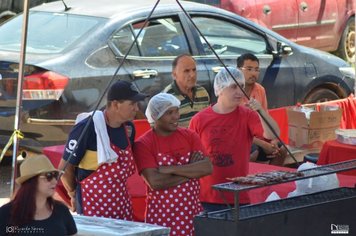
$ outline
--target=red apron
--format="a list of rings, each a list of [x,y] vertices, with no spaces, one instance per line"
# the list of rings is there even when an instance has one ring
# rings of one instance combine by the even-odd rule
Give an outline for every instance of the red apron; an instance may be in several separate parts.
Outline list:
[[[200,188],[199,179],[190,179],[189,181],[179,185],[162,190],[152,190],[148,188],[147,197],[146,224],[147,223],[155,224],[170,227],[171,231],[170,235],[181,236],[190,236],[194,235],[193,220],[194,216],[203,211],[199,198]],[[189,163],[190,159],[190,153],[183,155],[177,159],[171,156],[159,153],[156,159],[159,166],[182,165]]]
[[[127,189],[127,180],[135,171],[134,161],[131,149],[130,141],[128,140],[129,144],[126,149],[122,150],[115,145],[111,145],[113,149],[118,155],[118,159],[114,162],[101,164],[96,171],[80,182],[81,186],[82,198],[83,214],[87,216],[97,216],[109,218],[114,218],[126,220],[132,220],[133,213],[131,199]]]

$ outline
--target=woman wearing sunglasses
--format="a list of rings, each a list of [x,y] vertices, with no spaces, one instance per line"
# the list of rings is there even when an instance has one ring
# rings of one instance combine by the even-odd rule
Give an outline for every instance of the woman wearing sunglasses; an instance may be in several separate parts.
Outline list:
[[[22,175],[15,180],[20,186],[12,200],[0,208],[0,235],[73,235],[77,233],[77,229],[74,220],[67,207],[61,203],[53,199],[53,195],[58,181],[59,170],[55,169],[46,156],[41,155],[26,158],[20,167],[20,174]]]

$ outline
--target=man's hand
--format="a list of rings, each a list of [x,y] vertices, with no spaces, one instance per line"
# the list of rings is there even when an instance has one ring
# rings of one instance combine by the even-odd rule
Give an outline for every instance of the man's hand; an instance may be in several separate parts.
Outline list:
[[[261,105],[256,99],[252,98],[251,98],[248,103],[247,106],[251,109],[255,111],[260,110],[262,110],[262,106]]]
[[[190,159],[190,163],[192,163],[203,160],[205,158],[202,152],[198,151],[194,151],[196,152],[192,152],[191,155]]]
[[[70,209],[72,212],[76,212],[76,204],[75,195],[74,197],[70,197],[70,202],[71,206]]]
[[[190,160],[189,163],[192,163],[200,161],[204,159],[205,158],[202,153],[203,152],[197,151],[193,152],[192,152],[190,156]],[[158,169],[159,173],[166,174],[174,174],[174,170],[175,171],[173,166],[159,166]]]
[[[267,158],[273,158],[277,157],[281,155],[280,149],[276,143],[272,141],[273,142],[269,142],[260,140],[261,143],[259,144],[265,153]]]
[[[277,140],[272,140],[270,143],[271,149],[274,150],[270,153],[265,152],[268,154],[271,154],[266,156],[269,158],[272,158],[281,157],[283,154],[281,149],[278,144],[278,140],[276,141]]]
[[[72,212],[76,212],[76,190],[71,191],[67,192],[67,193],[70,198],[70,205],[71,203],[70,209]]]

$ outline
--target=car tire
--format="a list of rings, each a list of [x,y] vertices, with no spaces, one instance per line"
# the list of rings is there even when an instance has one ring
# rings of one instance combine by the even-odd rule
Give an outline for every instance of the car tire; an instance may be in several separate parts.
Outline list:
[[[341,38],[339,46],[338,51],[339,56],[345,60],[350,63],[355,63],[355,18],[351,17],[348,21]]]
[[[311,103],[322,102],[339,99],[341,98],[333,91],[329,89],[323,88],[320,88],[313,90],[305,99],[303,103]]]

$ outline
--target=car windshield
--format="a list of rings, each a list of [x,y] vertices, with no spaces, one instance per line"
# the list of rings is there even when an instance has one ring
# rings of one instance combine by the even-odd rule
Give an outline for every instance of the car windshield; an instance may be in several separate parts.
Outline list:
[[[87,33],[98,25],[102,21],[106,19],[102,18],[98,18],[85,16],[72,15],[59,13],[41,12],[32,11],[29,14],[27,41],[27,45],[26,49],[28,53],[57,53],[62,51],[79,39],[84,37]],[[22,14],[4,24],[0,28],[0,50],[16,51],[20,51],[21,43],[21,38],[23,19]]]

